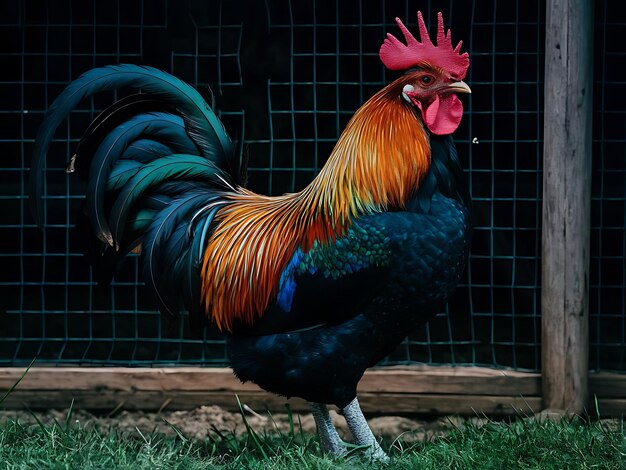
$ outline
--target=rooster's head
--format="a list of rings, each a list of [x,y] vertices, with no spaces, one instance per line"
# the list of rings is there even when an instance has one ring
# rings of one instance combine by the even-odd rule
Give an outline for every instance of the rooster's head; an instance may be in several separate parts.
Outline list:
[[[450,134],[455,131],[461,120],[463,109],[462,104],[456,93],[471,93],[470,87],[463,81],[469,66],[469,57],[467,52],[460,54],[462,41],[453,49],[450,30],[445,34],[442,14],[438,13],[438,23],[437,44],[433,45],[420,11],[417,15],[421,42],[416,39],[397,17],[396,21],[402,32],[407,43],[406,45],[389,33],[381,47],[379,55],[385,66],[392,70],[404,70],[405,74],[393,83],[391,87],[409,106],[413,106],[421,112],[424,123],[430,132],[439,135]]]

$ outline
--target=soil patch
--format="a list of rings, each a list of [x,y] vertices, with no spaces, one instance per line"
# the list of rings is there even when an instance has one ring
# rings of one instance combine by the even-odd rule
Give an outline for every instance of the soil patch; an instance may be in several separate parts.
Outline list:
[[[201,440],[213,431],[240,435],[247,432],[242,417],[239,413],[233,413],[216,406],[204,406],[188,411],[165,411],[161,412],[121,411],[112,416],[97,415],[81,410],[75,410],[72,415],[71,423],[79,422],[83,426],[95,426],[102,431],[113,428],[121,432],[136,433],[138,428],[142,433],[160,432],[170,436],[176,434],[170,424],[180,429],[186,437]],[[453,429],[465,426],[468,419],[454,416],[440,418],[433,420],[423,420],[397,416],[382,416],[368,419],[370,426],[377,437],[393,440],[399,437],[406,442],[421,441],[445,434]],[[288,432],[290,427],[288,415],[284,413],[270,415],[266,412],[256,412],[247,408],[246,419],[255,432],[266,433]],[[294,413],[293,418],[296,432],[302,431],[306,434],[315,434],[315,423],[310,413]],[[30,412],[19,410],[0,411],[0,423],[10,419],[18,419],[25,424],[35,424],[36,420]],[[55,422],[64,423],[67,415],[67,410],[50,410],[45,412],[35,412],[37,418],[47,425]],[[330,413],[341,437],[347,440],[351,438],[343,417],[331,409]],[[468,421],[481,425],[488,420],[481,418],[474,418]]]

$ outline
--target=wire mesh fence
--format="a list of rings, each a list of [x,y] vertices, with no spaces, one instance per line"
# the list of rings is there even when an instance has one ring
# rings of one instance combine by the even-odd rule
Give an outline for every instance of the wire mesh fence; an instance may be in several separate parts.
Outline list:
[[[227,362],[224,344],[216,329],[190,332],[185,317],[175,328],[165,324],[140,279],[136,254],[130,257],[109,288],[97,286],[71,227],[85,184],[63,171],[89,121],[121,94],[108,93],[83,103],[57,133],[49,154],[46,189],[46,231],[38,230],[29,214],[25,185],[35,133],[47,107],[69,81],[92,67],[119,62],[147,64],[167,70],[212,97],[232,138],[245,141],[250,157],[249,188],[274,195],[303,188],[325,162],[348,119],[365,100],[395,77],[378,60],[378,50],[386,32],[396,32],[395,15],[414,28],[416,10],[421,9],[431,24],[439,9],[472,60],[467,80],[474,92],[465,103],[465,116],[455,136],[473,198],[474,237],[468,270],[446,309],[421,330],[407,339],[383,364],[417,363],[479,365],[535,370],[540,368],[541,141],[542,137],[544,1],[478,2],[385,1],[298,2],[291,0],[236,2],[203,1],[99,2],[21,0],[0,5],[1,82],[0,147],[2,155],[0,195],[0,284],[4,305],[0,317],[0,365],[18,365],[37,357],[39,362],[114,365],[196,364],[221,365]],[[606,5],[596,6],[591,313],[591,366],[596,369],[625,370],[626,323],[625,204],[626,197],[625,104],[620,96],[620,60],[624,55],[618,36],[625,16]]]
[[[618,41],[626,25],[626,18],[614,2],[601,2],[596,9],[594,75],[593,168],[592,195],[590,295],[590,366],[596,370],[609,369],[622,371],[626,369],[626,172],[626,101],[621,91],[624,87],[624,80],[619,65],[626,54],[626,50]]]

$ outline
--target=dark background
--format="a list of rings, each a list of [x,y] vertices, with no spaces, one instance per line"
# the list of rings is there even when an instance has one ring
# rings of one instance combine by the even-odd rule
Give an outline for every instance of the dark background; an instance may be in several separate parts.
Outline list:
[[[90,119],[127,91],[104,94],[82,104],[57,133],[48,160],[45,233],[36,228],[28,211],[25,185],[35,133],[48,106],[69,81],[92,67],[117,63],[147,64],[169,71],[214,98],[221,117],[234,140],[244,139],[250,156],[250,188],[268,195],[302,189],[322,166],[349,117],[369,96],[397,76],[378,61],[378,49],[388,31],[400,36],[393,17],[398,16],[415,32],[415,10],[422,9],[434,35],[436,12],[442,10],[447,27],[452,26],[454,42],[462,39],[472,62],[466,79],[474,94],[463,99],[466,114],[455,136],[473,197],[475,229],[469,269],[446,310],[421,331],[407,339],[385,363],[470,364],[538,370],[540,366],[540,267],[541,171],[545,5],[543,1],[298,1],[116,0],[11,0],[0,3],[0,298],[0,365],[20,365],[37,356],[40,362],[98,364],[225,364],[224,342],[213,328],[202,332],[202,340],[190,337],[185,320],[177,331],[166,330],[148,292],[142,286],[134,256],[110,288],[96,288],[87,262],[81,257],[71,224],[85,184],[63,171]],[[591,368],[626,370],[625,207],[626,196],[625,99],[623,73],[625,16],[616,2],[595,2],[594,112],[591,295],[590,302]]]

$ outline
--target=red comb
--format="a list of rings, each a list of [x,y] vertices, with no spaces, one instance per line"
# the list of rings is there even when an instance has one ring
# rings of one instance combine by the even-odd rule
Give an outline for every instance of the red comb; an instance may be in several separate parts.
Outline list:
[[[412,35],[399,18],[395,19],[402,32],[407,43],[406,45],[389,33],[381,46],[379,54],[381,60],[388,69],[395,70],[404,70],[427,63],[441,68],[449,72],[454,79],[461,80],[465,77],[469,64],[469,56],[467,52],[460,54],[462,41],[453,49],[450,29],[446,35],[444,31],[443,18],[441,11],[438,15],[437,46],[433,44],[430,38],[421,12],[417,11],[417,16],[421,43]]]

